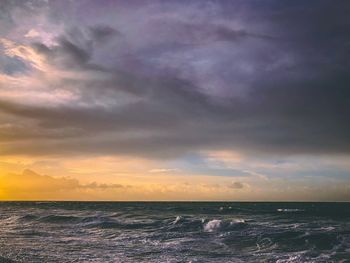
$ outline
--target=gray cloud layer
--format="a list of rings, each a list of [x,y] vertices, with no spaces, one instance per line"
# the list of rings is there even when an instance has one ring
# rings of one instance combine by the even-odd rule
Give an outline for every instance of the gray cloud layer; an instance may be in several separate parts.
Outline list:
[[[46,72],[35,76],[46,86],[48,92],[56,87],[75,95],[75,101],[59,104],[33,103],[0,97],[0,118],[5,125],[0,126],[1,154],[128,154],[159,158],[180,156],[194,151],[223,148],[244,151],[277,154],[350,154],[349,107],[350,103],[349,76],[350,33],[349,3],[345,1],[295,1],[291,3],[276,1],[219,1],[194,1],[188,4],[182,1],[155,1],[147,4],[142,1],[101,1],[50,2],[39,7],[39,1],[2,1],[0,21],[7,26],[0,32],[4,38],[28,45],[46,61],[47,67],[69,72],[73,75],[61,75],[52,82],[45,79]],[[55,45],[46,44],[42,38],[24,39],[16,35],[36,27],[36,23],[25,26],[25,18],[15,14],[23,14],[28,17],[41,16],[47,20],[47,29],[60,24],[61,31],[54,38]],[[28,74],[28,64],[15,56],[1,61],[0,69],[5,75]],[[0,83],[2,90],[8,89]]]

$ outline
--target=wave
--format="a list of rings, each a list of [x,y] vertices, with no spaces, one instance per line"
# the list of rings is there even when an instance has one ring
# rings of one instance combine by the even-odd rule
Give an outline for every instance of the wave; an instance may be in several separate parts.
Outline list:
[[[256,246],[258,250],[257,252],[265,252],[270,251],[276,248],[277,246],[277,244],[273,242],[274,241],[270,238],[264,237],[266,238],[258,238],[256,245]]]
[[[183,232],[199,231],[210,232],[228,231],[233,230],[246,226],[247,224],[245,220],[240,218],[226,219],[211,219],[211,220],[203,218],[199,218],[182,216],[178,216],[173,220],[169,222],[168,230]]]
[[[38,221],[42,222],[51,223],[68,223],[79,222],[81,219],[79,217],[67,215],[47,215],[49,216],[45,216],[38,219]]]
[[[63,215],[57,214],[52,214],[44,216],[31,214],[27,214],[20,217],[12,217],[7,220],[15,223],[21,221],[28,223],[39,222],[39,223],[52,224],[75,225],[84,228],[99,228],[106,229],[110,228],[127,229],[146,229],[152,227],[158,227],[163,222],[155,220],[135,219],[135,216],[131,219],[121,218],[116,218],[116,214],[110,215],[92,215],[88,216],[78,215],[71,215],[67,214]]]
[[[280,208],[276,210],[279,212],[302,212],[306,210],[301,209],[288,209]]]
[[[3,203],[0,216],[0,262],[14,263],[10,259],[20,262],[79,262],[83,261],[100,262],[134,262],[277,262],[346,262],[350,255],[350,233],[348,205],[341,205],[338,212],[333,208],[339,204],[260,203],[253,204],[223,203],[154,204],[106,203],[51,203],[39,206],[33,203]],[[341,212],[345,210],[345,216],[340,217]],[[69,259],[62,257],[69,254]]]
[[[176,220],[166,221],[161,221],[159,222],[160,226],[160,230],[161,229],[167,230],[173,232],[178,232],[182,233],[196,231],[201,231],[201,230],[203,226],[204,219],[197,218],[186,216],[178,216],[174,219]]]
[[[222,220],[214,219],[215,220],[211,220],[204,224],[203,229],[205,232],[224,231],[232,230],[240,226],[242,226],[246,225],[246,224],[245,220],[241,219],[226,220]]]
[[[160,222],[156,220],[146,220],[138,219],[140,220],[135,219],[131,220],[120,219],[116,219],[111,217],[106,216],[103,216],[99,217],[88,217],[83,219],[80,224],[82,227],[91,228],[99,228],[106,229],[110,228],[123,229],[142,229],[144,230],[148,228],[153,228],[158,227]]]
[[[31,214],[27,214],[19,218],[19,220],[27,221],[31,221],[37,219],[38,217],[38,216]]]
[[[174,219],[173,224],[176,224],[183,220],[184,219],[180,216],[177,216],[175,220]]]

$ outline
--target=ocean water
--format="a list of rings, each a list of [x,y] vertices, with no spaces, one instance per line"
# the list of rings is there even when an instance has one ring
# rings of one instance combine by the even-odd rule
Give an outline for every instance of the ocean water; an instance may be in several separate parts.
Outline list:
[[[212,202],[208,203],[198,202],[154,202],[148,203],[134,202],[0,202],[0,262],[116,262],[289,262],[350,262],[350,203],[260,203]]]

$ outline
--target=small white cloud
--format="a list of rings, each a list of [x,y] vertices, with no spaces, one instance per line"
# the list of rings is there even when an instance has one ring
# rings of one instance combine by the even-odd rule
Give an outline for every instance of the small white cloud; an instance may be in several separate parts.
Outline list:
[[[41,36],[40,35],[40,34],[37,30],[33,29],[32,29],[30,30],[29,30],[25,36],[25,37],[29,38],[33,38]]]

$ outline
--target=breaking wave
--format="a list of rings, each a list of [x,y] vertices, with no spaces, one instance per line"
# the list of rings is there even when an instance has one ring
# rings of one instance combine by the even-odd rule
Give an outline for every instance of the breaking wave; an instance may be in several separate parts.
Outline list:
[[[204,224],[204,231],[208,232],[219,231],[225,230],[226,231],[233,229],[234,229],[240,226],[243,226],[247,223],[242,219],[225,220],[221,220],[215,219],[214,220],[210,220],[210,221]]]

